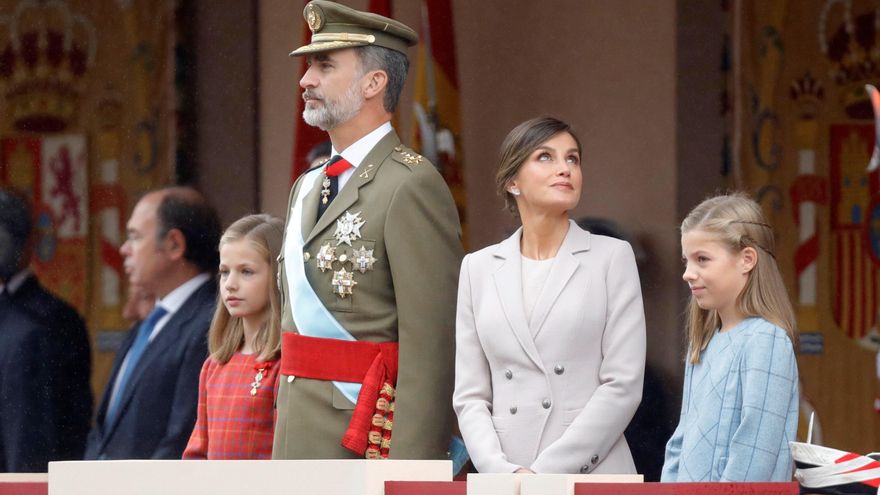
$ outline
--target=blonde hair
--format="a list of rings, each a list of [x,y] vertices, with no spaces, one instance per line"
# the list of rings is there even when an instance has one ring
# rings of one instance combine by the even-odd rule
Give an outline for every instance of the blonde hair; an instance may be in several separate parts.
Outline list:
[[[737,309],[746,316],[759,316],[786,331],[793,345],[797,346],[797,333],[794,313],[775,257],[775,241],[772,227],[766,222],[760,206],[753,200],[743,193],[733,193],[707,198],[691,211],[681,224],[681,234],[698,230],[712,235],[732,253],[737,254],[747,247],[753,248],[757,253],[756,263],[736,301]],[[689,340],[689,361],[695,364],[700,362],[700,353],[705,349],[721,322],[717,311],[701,309],[692,295],[686,313],[686,327]]]
[[[283,221],[268,214],[255,214],[243,217],[229,226],[221,238],[218,249],[228,243],[241,240],[247,240],[253,249],[267,261],[271,270],[268,283],[269,299],[266,322],[256,337],[254,345],[259,361],[274,360],[279,356],[281,344],[280,299],[276,283],[278,268],[277,258],[280,252],[283,236]],[[219,295],[217,306],[208,335],[209,352],[212,358],[224,365],[242,345],[244,341],[244,331],[242,319],[230,315],[223,301]]]

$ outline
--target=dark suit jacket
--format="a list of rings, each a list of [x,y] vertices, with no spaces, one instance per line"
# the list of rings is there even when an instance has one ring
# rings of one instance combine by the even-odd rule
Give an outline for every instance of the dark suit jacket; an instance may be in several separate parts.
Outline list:
[[[133,342],[136,333],[137,325],[129,333],[117,354],[107,386],[98,408],[95,425],[89,434],[86,459],[180,459],[195,423],[197,410],[199,372],[207,356],[207,334],[216,303],[216,282],[210,279],[197,289],[171,318],[145,350],[120,398],[119,412],[114,424],[105,424],[105,417],[110,397],[120,366]]]
[[[84,323],[74,309],[48,292],[31,276],[12,294],[0,294],[0,472],[46,472],[48,461],[82,459],[92,411],[92,396],[90,386],[91,359],[88,336]]]

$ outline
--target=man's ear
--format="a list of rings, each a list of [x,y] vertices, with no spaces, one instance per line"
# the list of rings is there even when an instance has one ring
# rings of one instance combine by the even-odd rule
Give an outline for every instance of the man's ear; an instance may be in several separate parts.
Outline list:
[[[180,229],[172,229],[167,234],[163,242],[167,255],[174,260],[178,260],[183,259],[186,251],[186,240]]]
[[[382,94],[388,83],[388,76],[386,72],[382,70],[374,70],[365,75],[363,90],[365,99],[370,99]]]

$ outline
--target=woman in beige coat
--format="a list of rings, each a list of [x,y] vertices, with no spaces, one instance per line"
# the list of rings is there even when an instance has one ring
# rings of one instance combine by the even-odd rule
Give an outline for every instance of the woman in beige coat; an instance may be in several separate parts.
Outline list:
[[[580,199],[582,180],[580,143],[567,124],[552,118],[538,118],[519,125],[504,140],[496,183],[512,211],[517,211],[523,225],[509,239],[466,256],[460,274],[456,330],[456,378],[453,402],[465,444],[478,471],[486,473],[635,473],[635,467],[623,433],[640,402],[645,360],[645,323],[638,273],[630,244],[582,230],[567,216]]]

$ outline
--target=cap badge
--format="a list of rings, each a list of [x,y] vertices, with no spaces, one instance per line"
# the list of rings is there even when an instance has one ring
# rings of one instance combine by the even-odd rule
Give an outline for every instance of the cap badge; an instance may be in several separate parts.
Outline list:
[[[322,15],[320,11],[312,5],[307,5],[306,10],[306,17],[307,23],[313,34],[318,31],[322,28],[324,23]]]

